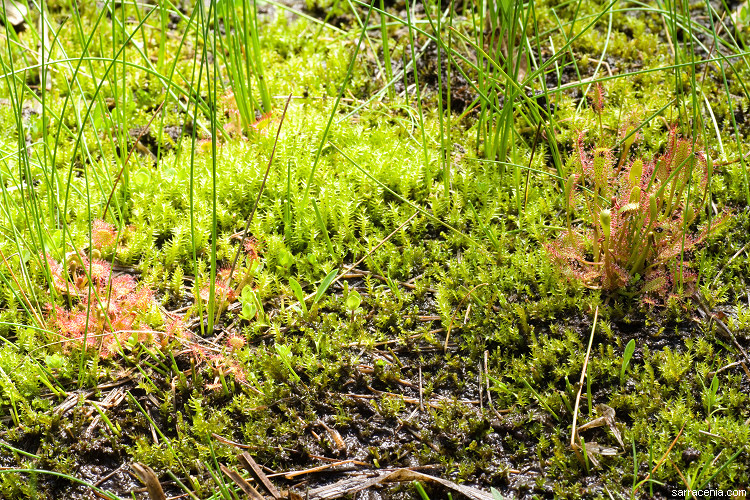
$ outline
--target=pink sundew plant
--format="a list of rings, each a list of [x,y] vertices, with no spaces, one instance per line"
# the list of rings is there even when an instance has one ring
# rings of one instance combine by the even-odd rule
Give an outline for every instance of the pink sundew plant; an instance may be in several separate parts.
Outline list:
[[[103,252],[108,252],[115,249],[117,241],[117,233],[114,226],[102,220],[96,219],[92,224],[92,238],[93,246]]]
[[[144,286],[138,286],[131,276],[118,276],[112,279],[110,266],[96,265],[92,262],[91,287],[85,276],[86,269],[76,271],[74,276],[70,276],[69,289],[74,299],[69,309],[56,305],[50,308],[49,324],[63,335],[65,345],[77,345],[86,340],[86,347],[100,348],[103,356],[108,356],[116,352],[121,344],[134,335],[140,340],[153,341],[154,333],[148,323],[147,317],[154,309],[153,291]],[[66,276],[54,275],[55,281],[64,281]]]
[[[587,149],[583,132],[577,140],[573,171],[565,183],[564,192],[568,228],[554,243],[547,245],[548,251],[571,275],[589,287],[611,291],[635,285],[638,293],[645,295],[676,295],[695,284],[696,278],[684,256],[702,242],[727,218],[726,213],[705,225],[694,235],[690,227],[706,203],[710,166],[705,153],[688,140],[679,137],[676,130],[672,128],[665,153],[651,160],[625,159],[636,135],[623,141],[621,154],[618,161],[610,148]],[[633,127],[627,127],[620,132],[624,136]],[[581,219],[581,224],[574,228],[572,221]]]
[[[245,378],[241,365],[229,355],[240,351],[246,343],[245,337],[234,334],[227,339],[226,352],[210,353],[191,340],[192,336],[183,319],[168,313],[160,313],[152,290],[145,285],[137,283],[133,276],[126,274],[113,276],[111,264],[98,258],[106,252],[112,255],[118,244],[115,228],[106,222],[98,220],[92,223],[92,247],[90,257],[83,253],[69,252],[61,264],[49,255],[45,256],[51,275],[53,288],[66,298],[66,306],[52,304],[47,307],[46,321],[50,330],[59,332],[64,348],[80,347],[98,350],[102,357],[111,357],[121,351],[121,346],[133,338],[140,342],[167,347],[171,339],[184,339],[191,347],[190,352],[198,359],[206,361],[214,371],[222,376],[232,374],[237,381],[244,384]],[[230,282],[229,269],[222,269],[216,275],[216,297],[226,305],[237,300],[237,288]],[[259,245],[253,238],[245,242],[245,263],[252,267],[259,259]],[[209,295],[208,285],[198,291],[198,298],[207,302]],[[164,332],[155,331],[150,325],[153,321],[164,323]],[[241,287],[249,278],[249,271],[243,267],[245,277],[240,283]]]
[[[242,336],[234,334],[227,339],[227,345],[233,350],[239,350],[244,347],[246,343],[246,339]]]
[[[233,286],[229,281],[229,268],[218,270],[215,283],[215,299],[217,303],[222,301],[228,304],[233,302],[237,299],[237,295]],[[210,289],[208,285],[206,285],[200,288],[199,296],[204,302],[208,303],[210,295]]]
[[[99,348],[102,356],[107,357],[119,351],[120,346],[132,337],[148,343],[158,340],[163,346],[178,333],[184,333],[184,328],[179,328],[176,320],[167,323],[167,333],[156,332],[149,325],[149,318],[156,310],[153,291],[146,286],[137,284],[131,275],[112,276],[112,269],[107,261],[96,259],[88,260],[87,255],[72,252],[67,254],[64,264],[59,263],[50,256],[46,256],[55,289],[68,297],[69,308],[53,305],[48,308],[48,324],[52,329],[61,333],[65,347],[85,344],[87,348]],[[116,233],[113,226],[97,219],[92,225],[93,254],[114,251],[116,244]]]

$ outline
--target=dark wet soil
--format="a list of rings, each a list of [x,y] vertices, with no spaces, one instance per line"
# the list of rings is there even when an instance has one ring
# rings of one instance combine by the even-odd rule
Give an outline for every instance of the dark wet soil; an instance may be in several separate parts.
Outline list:
[[[353,348],[349,354],[357,362],[343,365],[330,389],[306,387],[305,378],[293,391],[293,395],[261,409],[276,421],[306,417],[297,435],[268,435],[268,448],[251,452],[258,463],[277,465],[266,473],[308,469],[333,460],[353,460],[357,462],[288,480],[275,478],[276,485],[302,492],[340,480],[353,473],[383,467],[415,467],[425,473],[457,481],[486,490],[491,486],[513,499],[554,498],[555,478],[547,477],[536,451],[540,437],[565,440],[567,431],[534,402],[524,407],[490,405],[483,382],[481,389],[478,376],[479,360],[472,360],[456,331],[458,343],[444,353],[441,347],[418,338],[405,344],[387,343],[370,348]],[[154,432],[133,401],[137,401],[169,439],[177,438],[173,419],[165,417],[159,407],[161,402],[146,392],[139,372],[133,371],[115,387],[81,395],[84,403],[59,411],[61,421],[44,439],[52,439],[56,448],[68,450],[71,474],[124,497],[136,490],[136,498],[147,498],[128,466],[127,447],[134,444],[135,436],[152,436]],[[637,340],[633,363],[642,365],[644,345],[653,352],[668,347],[679,352],[685,348],[685,340],[697,335],[699,324],[692,322],[663,325],[632,316],[611,322],[612,333],[623,341]],[[113,391],[129,392],[135,400],[125,398],[107,411],[110,419],[122,428],[122,438],[115,439],[100,421],[97,429],[83,432],[95,414],[90,401],[102,402]],[[89,488],[53,477],[39,476],[38,484],[56,498],[90,499]],[[28,430],[15,439],[5,438],[14,446],[36,454],[40,436]],[[574,316],[564,322],[586,340],[590,330],[590,318]],[[610,388],[593,386],[594,404],[609,404]],[[149,369],[150,380],[162,390],[171,392],[173,383]],[[377,490],[382,498],[411,498],[410,490]],[[175,408],[184,413],[191,391],[176,391]],[[609,444],[612,438],[602,429],[588,433],[586,439]],[[37,466],[59,471],[59,457],[49,456]],[[548,324],[538,323],[533,325],[539,340],[552,335]],[[180,370],[190,371],[191,363],[189,354],[176,356]],[[595,475],[586,486],[589,492],[605,490]],[[168,495],[182,494],[176,485],[163,482]],[[656,487],[653,498],[668,498],[668,488]],[[474,464],[468,472],[444,464]],[[250,416],[239,412],[232,416],[239,424]],[[627,414],[616,415],[624,425],[632,425]],[[221,437],[241,443],[241,433]],[[516,356],[524,355],[522,346]]]

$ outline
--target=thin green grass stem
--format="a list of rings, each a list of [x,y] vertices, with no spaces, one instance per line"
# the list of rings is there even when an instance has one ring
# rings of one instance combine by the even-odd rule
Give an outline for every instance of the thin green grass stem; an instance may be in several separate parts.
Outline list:
[[[302,207],[307,205],[310,189],[314,182],[314,178],[324,145],[326,144],[329,133],[340,102],[352,76],[354,67],[363,41],[366,35],[366,29],[362,28],[361,32],[353,54],[349,63],[344,81],[341,85],[339,92],[333,106],[325,128],[319,142],[317,150],[303,196]],[[364,25],[367,25],[374,7],[370,3]]]

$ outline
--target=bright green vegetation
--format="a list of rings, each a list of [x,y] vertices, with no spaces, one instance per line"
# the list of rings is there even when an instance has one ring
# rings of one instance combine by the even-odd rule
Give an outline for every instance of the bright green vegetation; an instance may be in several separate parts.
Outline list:
[[[241,492],[220,467],[239,468],[236,456],[244,450],[274,472],[311,468],[333,459],[353,459],[376,467],[439,466],[426,472],[510,497],[567,498],[636,498],[707,486],[726,489],[750,484],[749,360],[740,347],[750,339],[748,125],[747,27],[724,25],[709,3],[574,2],[493,3],[476,12],[470,5],[440,11],[432,4],[307,1],[305,14],[274,5],[220,2],[217,11],[165,2],[158,6],[90,2],[34,4],[25,31],[0,30],[0,466],[2,498],[85,498],[94,484],[106,498],[124,498],[141,485],[125,471],[133,461],[152,467],[169,494],[204,499],[235,499]],[[427,486],[399,493],[439,498],[445,493]],[[310,475],[311,489],[332,478]],[[274,478],[285,489],[297,483]]]

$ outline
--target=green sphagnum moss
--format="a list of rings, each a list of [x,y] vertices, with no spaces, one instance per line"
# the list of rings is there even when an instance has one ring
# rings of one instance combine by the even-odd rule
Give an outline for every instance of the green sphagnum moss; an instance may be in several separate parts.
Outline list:
[[[236,103],[226,63],[244,63],[227,43],[214,50],[215,31],[206,13],[165,2],[154,8],[112,2],[42,3],[49,32],[41,36],[36,4],[26,31],[0,30],[0,466],[37,472],[0,471],[0,498],[85,498],[91,488],[70,478],[94,482],[136,460],[154,469],[170,495],[190,494],[194,498],[230,498],[240,490],[220,471],[245,450],[274,472],[320,466],[318,457],[353,459],[380,467],[434,465],[436,475],[511,497],[566,498],[640,498],[689,487],[732,488],[750,482],[747,378],[736,346],[686,298],[650,308],[625,294],[599,292],[567,278],[543,247],[581,219],[570,217],[563,194],[581,132],[599,148],[635,116],[641,139],[633,144],[629,157],[649,159],[667,149],[670,126],[698,142],[711,162],[709,185],[693,228],[726,211],[731,214],[720,240],[711,239],[685,257],[694,264],[696,291],[744,345],[748,337],[748,112],[746,28],[719,27],[723,14],[712,4],[674,5],[610,2],[529,2],[519,9],[514,40],[498,40],[471,5],[442,18],[436,42],[435,3],[426,1],[433,23],[413,4],[408,23],[404,3],[374,9],[350,74],[349,68],[367,11],[360,2],[306,2],[302,14],[258,1],[263,77],[274,111],[265,118]],[[83,268],[97,260],[92,224],[103,217],[118,231],[115,249],[98,254],[154,294],[154,308],[133,311],[149,331],[124,335],[108,357],[94,340],[84,350],[55,325],[52,304],[76,317],[118,314],[116,290],[102,290],[99,305],[83,298],[96,278]],[[601,311],[587,370],[592,401],[580,401],[579,423],[591,422],[611,407],[624,450],[608,425],[580,431],[588,449],[611,448],[617,453],[580,460],[569,447],[571,424],[593,311]],[[242,257],[229,284],[226,277],[269,164],[283,101],[293,95]],[[482,51],[505,46],[525,60],[508,81],[504,58],[484,68]],[[123,471],[98,485],[110,495],[126,498],[137,485]],[[606,91],[606,109],[597,115],[587,97],[597,80]],[[206,314],[212,288],[222,314],[212,332]],[[244,91],[265,112],[258,77],[252,76]],[[212,117],[218,126],[215,162],[209,132]],[[47,67],[40,73],[38,44],[44,38]],[[412,70],[401,71],[415,53],[419,95]],[[450,138],[441,109],[451,100]],[[636,345],[625,371],[623,353],[632,339]],[[58,286],[46,254],[61,266]],[[316,297],[326,277],[342,278]],[[338,432],[346,444],[342,451],[326,427]],[[325,143],[319,143],[341,93]],[[330,8],[329,25],[314,17]],[[211,283],[212,258],[217,262],[217,282]],[[668,462],[654,468],[673,443]]]

